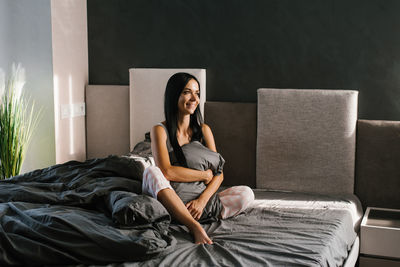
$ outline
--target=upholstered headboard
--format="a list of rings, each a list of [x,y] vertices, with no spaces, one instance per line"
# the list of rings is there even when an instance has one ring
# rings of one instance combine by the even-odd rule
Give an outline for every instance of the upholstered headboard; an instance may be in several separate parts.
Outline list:
[[[256,103],[243,103],[221,102],[205,102],[205,121],[211,128],[214,136],[217,150],[225,158],[224,173],[224,177],[223,185],[246,185],[255,188],[256,184],[256,154],[257,120],[257,107]]]
[[[343,144],[350,142],[348,154],[356,153],[356,175],[352,183],[345,182],[347,188],[352,188],[355,179],[355,193],[360,199],[365,209],[368,205],[392,208],[400,208],[400,166],[400,122],[358,120],[356,133],[357,137],[356,152],[353,147],[354,129],[353,130],[355,94],[351,91],[344,91],[349,94],[350,100],[349,105],[339,106],[322,105],[323,112],[315,113],[316,119],[326,126],[320,128],[324,131],[333,130],[319,116],[335,113],[342,114],[348,108],[351,115],[350,123],[346,127],[346,131],[340,131],[333,136],[346,138]],[[236,185],[245,184],[254,188],[256,184],[256,174],[257,120],[266,119],[271,119],[272,114],[281,106],[282,110],[293,109],[297,105],[288,101],[274,101],[268,109],[258,112],[257,108],[265,108],[265,102],[262,106],[252,103],[205,102],[205,120],[212,128],[216,142],[217,149],[226,159],[224,170],[225,176],[224,185]],[[86,88],[87,158],[102,157],[112,154],[122,155],[129,151],[129,93],[128,86],[119,86],[91,85]],[[344,149],[321,146],[316,141],[311,144],[321,151],[332,151],[337,154],[336,149]],[[258,133],[265,136],[276,127],[264,127],[262,131],[259,126]],[[334,102],[343,97],[332,93],[331,97]],[[300,175],[296,184],[306,183]],[[291,187],[276,187],[275,189],[291,190]],[[309,120],[304,125],[308,126],[315,121]],[[334,185],[328,181],[323,187]],[[266,151],[263,157],[272,157]],[[310,191],[301,186],[295,188]],[[278,125],[282,124],[284,120],[280,118]],[[287,124],[294,118],[289,116]],[[296,107],[301,110],[308,106]],[[314,97],[306,97],[310,102]],[[352,159],[346,161],[351,165]],[[330,106],[329,111],[324,108]],[[297,98],[292,100],[297,103]],[[287,183],[287,179],[281,182]]]
[[[370,206],[400,209],[400,121],[366,120],[358,120],[357,127],[356,165],[355,193],[360,199],[364,208]]]
[[[358,92],[347,90],[306,90],[284,89],[258,89],[257,149],[256,184],[257,188],[335,194],[354,192],[355,149],[357,114]]]
[[[105,157],[111,154],[121,155],[129,153],[129,86],[103,85],[87,85],[85,94],[86,102],[86,150],[88,159]]]
[[[164,120],[164,93],[168,79],[174,74],[180,72],[186,72],[195,76],[200,83],[200,109],[203,115],[204,113],[204,104],[206,97],[206,69],[161,69],[139,68],[133,68],[129,70],[130,76],[130,144],[131,151],[137,143],[144,140],[145,133],[150,131],[151,127]]]

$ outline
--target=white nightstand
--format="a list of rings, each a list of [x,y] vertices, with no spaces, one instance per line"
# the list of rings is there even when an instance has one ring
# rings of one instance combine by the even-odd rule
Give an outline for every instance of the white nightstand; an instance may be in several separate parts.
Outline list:
[[[361,242],[360,251],[360,267],[391,267],[393,266],[400,267],[400,210],[368,207],[362,221],[360,238]]]

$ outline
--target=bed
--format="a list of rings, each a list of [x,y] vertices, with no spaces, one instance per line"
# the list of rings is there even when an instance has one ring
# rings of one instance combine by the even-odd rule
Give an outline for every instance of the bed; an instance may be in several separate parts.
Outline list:
[[[258,89],[258,104],[205,102],[206,72],[201,69],[130,69],[130,110],[128,114],[130,151],[145,141],[145,133],[156,123],[162,120],[162,104],[155,102],[163,97],[164,87],[169,76],[178,71],[187,71],[200,78],[205,120],[213,129],[218,151],[226,158],[224,186],[245,184],[254,188],[256,199],[246,211],[231,219],[217,221],[203,225],[215,244],[211,245],[195,245],[186,227],[178,224],[171,224],[169,215],[158,201],[140,194],[141,175],[145,167],[154,164],[150,158],[135,151],[131,154],[107,156],[107,151],[97,151],[85,162],[70,162],[25,174],[0,183],[0,243],[0,264],[7,265],[75,264],[123,266],[354,266],[358,258],[359,242],[359,226],[363,212],[360,201],[354,194],[355,138],[357,115],[357,92],[349,90]],[[103,143],[99,133],[91,131],[94,141],[91,145],[99,149]],[[92,100],[88,99],[87,125],[99,108],[88,104]],[[118,129],[112,129],[113,138],[118,139]],[[124,114],[119,112],[119,120],[128,121]],[[94,123],[102,123],[97,117]]]

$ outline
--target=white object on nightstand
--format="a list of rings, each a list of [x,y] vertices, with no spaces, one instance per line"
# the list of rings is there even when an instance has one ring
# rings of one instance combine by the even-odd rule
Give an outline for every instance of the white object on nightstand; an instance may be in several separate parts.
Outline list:
[[[373,266],[367,263],[374,262],[382,266],[400,266],[400,210],[368,207],[361,223],[361,242],[360,253],[362,254],[360,258],[360,266]]]

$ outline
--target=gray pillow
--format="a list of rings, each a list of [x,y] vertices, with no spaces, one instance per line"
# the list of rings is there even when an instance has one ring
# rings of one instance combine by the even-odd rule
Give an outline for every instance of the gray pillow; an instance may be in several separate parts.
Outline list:
[[[220,154],[209,149],[202,144],[198,141],[193,141],[193,142],[186,144],[182,146],[182,150],[187,162],[188,168],[205,171],[203,170],[212,169],[214,176],[219,175],[222,173],[225,161]]]
[[[213,171],[214,176],[219,175],[222,173],[225,161],[219,153],[212,151],[197,141],[192,142],[182,146],[182,150],[187,162],[188,169],[189,168],[203,171],[209,169]],[[169,182],[175,191],[185,204],[190,201],[199,197],[202,192],[207,188],[204,182]],[[208,223],[217,220],[221,211],[222,205],[217,194],[214,194],[208,202],[199,221],[202,223]]]

